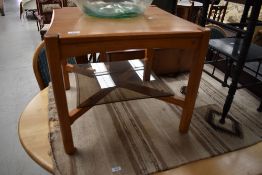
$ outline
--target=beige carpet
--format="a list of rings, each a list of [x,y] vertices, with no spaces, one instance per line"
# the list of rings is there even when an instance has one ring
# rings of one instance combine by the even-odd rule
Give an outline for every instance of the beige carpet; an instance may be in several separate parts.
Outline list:
[[[80,175],[131,174],[148,174],[169,169],[194,161],[214,156],[252,145],[261,141],[262,133],[262,126],[261,113],[256,112],[259,101],[245,90],[239,90],[235,96],[235,100],[230,112],[232,116],[242,124],[243,137],[238,137],[214,130],[209,125],[205,120],[206,114],[209,109],[221,110],[228,89],[221,87],[221,85],[205,74],[203,74],[193,118],[188,134],[180,134],[178,131],[178,126],[180,119],[181,110],[176,106],[153,99],[136,100],[127,102],[121,102],[105,105],[100,105],[93,108],[75,122],[72,127],[74,142],[78,152],[72,156],[68,156],[64,152],[60,134],[56,121],[57,117],[52,93],[50,93],[49,114],[52,121],[52,131],[50,138],[54,161],[55,173],[63,175],[69,174]],[[187,76],[179,76],[174,82],[174,78],[164,78],[167,83],[177,94],[180,87],[186,84],[187,80]],[[71,108],[75,104],[74,95],[75,88],[71,88],[71,92],[67,93]]]

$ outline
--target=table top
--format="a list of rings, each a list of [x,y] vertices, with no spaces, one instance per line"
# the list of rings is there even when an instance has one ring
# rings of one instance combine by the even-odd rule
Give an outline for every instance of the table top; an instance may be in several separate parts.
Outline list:
[[[192,34],[197,35],[201,35],[205,29],[195,24],[189,22],[171,14],[162,10],[155,6],[150,6],[143,14],[136,17],[128,18],[116,19],[100,18],[84,15],[86,14],[82,13],[78,7],[72,7],[57,9],[54,10],[53,20],[52,18],[51,26],[46,35],[59,35],[60,40],[61,39],[82,37],[89,38],[104,38],[105,36],[110,37],[122,37],[126,36],[131,37],[148,37],[152,38],[152,36],[159,37],[174,34],[177,36],[181,35],[182,36]],[[75,15],[70,15],[73,13]]]
[[[46,88],[35,96],[27,106],[21,115],[18,126],[19,126],[18,130],[21,143],[28,154],[33,160],[49,172],[53,172],[53,167],[51,158],[49,154],[50,152],[50,146],[48,138],[49,127],[48,118],[48,89]],[[261,171],[262,146],[262,142],[241,150],[229,153],[219,156],[195,162],[173,169],[156,174],[159,175],[173,175],[177,174],[184,175],[200,175],[205,174],[220,175],[222,174],[227,175],[236,174],[240,175],[255,174],[260,174],[262,170]]]

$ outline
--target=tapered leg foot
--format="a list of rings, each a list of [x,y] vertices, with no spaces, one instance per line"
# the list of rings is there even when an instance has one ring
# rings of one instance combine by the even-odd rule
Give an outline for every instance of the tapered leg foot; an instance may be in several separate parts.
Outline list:
[[[74,147],[70,148],[66,148],[65,146],[65,152],[70,155],[72,155],[78,150]]]

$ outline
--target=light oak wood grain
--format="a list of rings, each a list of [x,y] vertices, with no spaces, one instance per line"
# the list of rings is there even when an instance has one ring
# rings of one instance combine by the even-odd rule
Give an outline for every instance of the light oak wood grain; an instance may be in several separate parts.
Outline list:
[[[18,130],[20,141],[25,150],[31,158],[44,168],[50,172],[52,172],[52,163],[51,158],[49,154],[50,150],[50,146],[48,138],[49,129],[48,112],[48,97],[47,99],[48,92],[46,88],[34,98],[31,101],[27,106],[21,115],[18,126]]]

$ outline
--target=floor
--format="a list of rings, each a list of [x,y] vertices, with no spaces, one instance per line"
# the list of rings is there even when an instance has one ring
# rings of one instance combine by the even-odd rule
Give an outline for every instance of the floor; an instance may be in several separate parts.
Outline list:
[[[17,132],[18,128],[17,127],[19,116],[32,97],[36,95],[39,90],[38,86],[33,74],[32,65],[32,56],[33,52],[40,40],[40,36],[37,30],[35,21],[25,19],[19,20],[19,4],[18,0],[5,0],[5,12],[6,16],[0,16],[0,83],[1,81],[0,90],[1,91],[0,104],[0,175],[15,175],[19,174],[24,175],[46,175],[48,173],[35,163],[25,152],[20,144]]]

